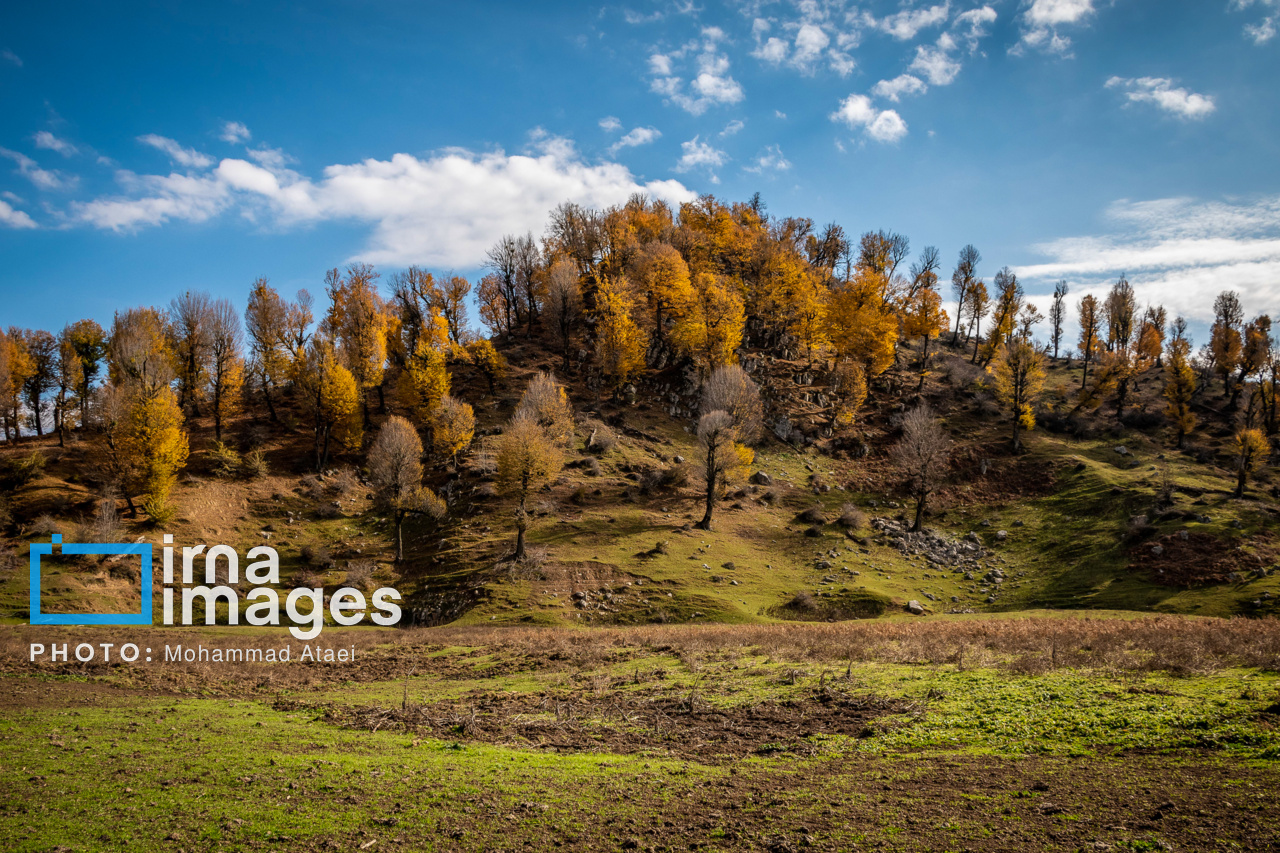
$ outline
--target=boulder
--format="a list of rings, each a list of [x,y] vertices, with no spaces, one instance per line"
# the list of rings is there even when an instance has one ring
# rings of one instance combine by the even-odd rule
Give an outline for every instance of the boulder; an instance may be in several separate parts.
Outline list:
[[[906,606],[906,610],[914,615],[924,615],[925,610],[918,600],[910,600]]]
[[[758,471],[750,477],[750,481],[754,484],[764,486],[772,485],[773,481],[770,475],[763,471]]]

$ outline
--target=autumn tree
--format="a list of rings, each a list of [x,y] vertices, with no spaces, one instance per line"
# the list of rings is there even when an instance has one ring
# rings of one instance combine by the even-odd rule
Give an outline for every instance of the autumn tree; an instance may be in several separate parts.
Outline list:
[[[1166,378],[1164,393],[1167,403],[1165,411],[1176,431],[1176,446],[1180,449],[1184,447],[1186,437],[1195,426],[1197,420],[1192,412],[1192,404],[1196,386],[1195,374],[1189,363],[1189,343],[1184,339],[1174,341],[1168,349],[1169,357],[1165,364]]]
[[[975,358],[981,338],[981,324],[990,307],[990,296],[985,281],[977,280],[969,291],[966,303],[961,306],[962,310],[969,318],[969,323],[966,329],[966,344],[971,338],[974,342]]]
[[[1065,300],[1069,290],[1068,284],[1064,279],[1055,283],[1053,299],[1050,309],[1049,319],[1051,326],[1051,334],[1050,338],[1053,349],[1053,357],[1055,361],[1059,356],[1059,349],[1062,342],[1067,309]]]
[[[894,449],[894,459],[906,476],[910,490],[916,504],[914,520],[911,530],[916,533],[921,530],[927,502],[945,476],[950,460],[950,439],[932,411],[925,403],[905,413],[902,420],[902,437]]]
[[[489,339],[478,339],[466,344],[467,357],[486,380],[491,396],[495,393],[496,383],[505,377],[508,365],[506,359],[496,349]]]
[[[1233,402],[1238,400],[1239,393],[1247,381],[1258,374],[1266,364],[1270,354],[1273,341],[1271,335],[1271,318],[1265,314],[1257,317],[1246,326],[1243,332],[1241,350],[1235,382]]]
[[[807,363],[811,365],[813,361],[814,350],[819,349],[828,344],[827,291],[815,275],[805,274],[799,278],[799,285],[792,296],[789,313],[791,318],[787,329],[805,349]]]
[[[127,461],[126,470],[133,472],[135,477],[132,490],[142,493],[142,509],[157,523],[166,523],[174,513],[169,497],[178,473],[187,463],[189,444],[181,406],[171,389],[164,387],[151,394],[139,390],[132,393],[120,438],[121,453]]]
[[[482,277],[477,287],[477,299],[479,314],[482,323],[495,335],[510,334],[512,330],[511,321],[511,308],[503,288],[503,278],[494,272]]]
[[[688,267],[684,259],[674,247],[664,243],[652,243],[640,250],[634,263],[635,277],[647,300],[653,319],[654,335],[660,341],[666,341],[668,324],[683,316],[696,298]]]
[[[414,349],[400,375],[398,391],[401,403],[423,422],[429,423],[444,397],[450,393],[452,379],[448,366],[448,356],[452,347],[448,334],[447,323],[437,308],[428,308],[426,318],[422,321]]]
[[[982,365],[987,365],[994,359],[1001,348],[1011,343],[1014,337],[1017,326],[1017,318],[1023,304],[1023,289],[1016,276],[1008,267],[1004,267],[996,275],[993,282],[996,289],[996,298],[992,313],[991,324],[984,344],[980,349],[975,339],[974,363],[978,363],[980,353]]]
[[[525,536],[529,525],[527,507],[528,498],[554,479],[564,465],[564,447],[555,440],[535,421],[517,413],[499,438],[496,450],[497,484],[502,495],[516,500],[515,522],[517,535],[513,559],[522,560],[526,557]]]
[[[919,365],[920,378],[918,387],[922,389],[926,377],[930,355],[930,344],[933,339],[939,336],[948,325],[949,319],[942,305],[941,296],[931,287],[922,287],[917,289],[906,306],[902,324],[902,333],[909,338],[921,337],[922,343]]]
[[[447,322],[449,335],[454,345],[461,346],[469,334],[469,327],[466,310],[467,298],[472,290],[472,283],[465,277],[451,274],[441,286],[433,304],[438,307]]]
[[[892,365],[898,333],[898,321],[896,315],[882,304],[879,295],[882,290],[877,274],[859,271],[854,279],[832,289],[828,298],[827,319],[827,337],[838,356],[856,361],[862,367],[867,380],[878,376]]]
[[[689,304],[687,312],[676,324],[671,333],[671,339],[677,351],[691,358],[704,374],[736,360],[736,351],[741,344],[745,323],[745,313],[742,299],[729,283],[710,273],[699,273],[695,278],[695,299]]]
[[[1093,295],[1089,294],[1081,299],[1078,310],[1080,330],[1079,348],[1083,369],[1081,383],[1082,389],[1087,387],[1089,368],[1100,342],[1099,338],[1101,323],[1098,301]]]
[[[292,303],[282,298],[265,278],[258,278],[252,286],[245,313],[245,329],[248,337],[249,363],[246,372],[260,390],[272,421],[279,421],[276,403],[281,388],[288,380],[292,366],[305,342],[306,330],[311,323],[310,296],[304,291],[299,292],[299,301]]]
[[[80,421],[82,428],[88,424],[89,416],[89,404],[94,384],[98,377],[107,352],[107,337],[105,332],[96,321],[86,319],[75,322],[66,330],[67,340],[74,352],[77,374],[74,388],[80,407]]]
[[[1137,357],[1144,363],[1160,366],[1164,347],[1165,328],[1167,324],[1167,313],[1163,306],[1148,306],[1143,313],[1139,326],[1135,348]]]
[[[238,314],[230,301],[225,299],[217,299],[210,304],[209,335],[208,396],[212,405],[216,440],[221,442],[224,423],[240,411],[244,379],[244,363],[241,353],[243,337]]]
[[[54,428],[59,438],[59,446],[64,446],[66,436],[70,429],[71,410],[75,403],[74,391],[79,377],[79,364],[71,338],[71,326],[65,326],[57,338],[57,357],[55,362],[53,411],[54,419]]]
[[[835,428],[849,425],[853,423],[859,410],[866,400],[867,388],[865,373],[861,365],[850,361],[839,361],[832,373],[829,394],[832,401],[831,428]]]
[[[174,379],[174,357],[167,334],[165,314],[156,308],[137,308],[115,313],[108,346],[108,365],[111,381],[126,388],[139,391],[149,397],[157,395],[161,389],[168,388]]]
[[[561,353],[565,372],[570,371],[570,350],[573,332],[580,318],[582,310],[582,297],[576,269],[572,262],[562,257],[550,266],[547,277],[546,315],[553,329]]]
[[[446,514],[446,505],[435,493],[422,485],[423,469],[421,459],[423,452],[422,443],[413,425],[403,418],[392,414],[382,426],[368,453],[367,464],[377,504],[391,514],[395,527],[395,562],[402,562],[404,558],[403,535],[404,522],[409,515],[422,515],[438,520]]]
[[[1246,428],[1236,432],[1233,439],[1233,450],[1235,454],[1235,465],[1237,473],[1237,482],[1235,493],[1236,498],[1243,497],[1249,476],[1257,470],[1270,453],[1270,444],[1260,429]]]
[[[615,283],[600,283],[597,291],[596,310],[596,355],[601,375],[605,383],[615,394],[644,368],[647,338],[631,316],[632,302]]]
[[[1133,337],[1136,309],[1136,297],[1132,287],[1123,275],[1109,291],[1104,304],[1104,314],[1107,334],[1106,343],[1108,351],[1128,348]]]
[[[20,414],[24,386],[34,371],[34,364],[26,345],[26,341],[21,329],[14,327],[9,327],[7,334],[0,335],[0,358],[4,370],[0,375],[0,409],[3,413],[7,441],[17,441],[21,435],[21,425]]]
[[[460,401],[449,395],[444,395],[429,421],[432,451],[437,457],[450,460],[456,468],[457,462],[457,455],[470,445],[475,432],[475,418],[473,409],[469,404]]]
[[[1012,414],[1013,424],[1012,446],[1015,451],[1021,450],[1021,431],[1034,429],[1035,419],[1033,406],[1043,390],[1046,377],[1044,357],[1029,340],[1014,340],[999,351],[989,369],[995,380],[995,390],[997,398]]]
[[[351,450],[360,446],[361,433],[359,417],[360,392],[352,374],[339,360],[332,342],[326,337],[316,336],[310,342],[303,358],[296,363],[294,380],[313,425],[316,471],[321,473],[328,461],[331,439],[335,438]]]
[[[381,391],[387,356],[388,318],[385,306],[377,292],[378,273],[369,265],[356,263],[349,266],[344,276],[335,268],[326,275],[326,290],[331,303],[324,325],[327,333],[336,344],[343,363],[356,383],[365,425],[370,423],[368,392],[374,389]]]

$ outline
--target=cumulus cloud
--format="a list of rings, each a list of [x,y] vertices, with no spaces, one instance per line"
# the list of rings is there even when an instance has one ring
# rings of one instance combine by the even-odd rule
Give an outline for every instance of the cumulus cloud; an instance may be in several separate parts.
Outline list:
[[[796,19],[782,21],[779,28],[782,35],[772,35],[776,20],[757,17],[753,20],[752,31],[756,46],[751,55],[774,66],[788,66],[806,74],[813,74],[824,59],[828,68],[845,77],[855,69],[856,63],[846,51],[858,44],[857,30],[842,29],[832,18],[828,7],[808,0],[797,3],[801,15]],[[856,20],[856,15],[850,13],[849,20]]]
[[[971,53],[976,52],[980,39],[989,34],[988,26],[997,20],[997,12],[991,6],[984,6],[979,8],[971,9],[956,16],[953,25],[953,29],[964,38]]]
[[[925,29],[945,23],[949,16],[949,3],[916,9],[905,9],[878,20],[867,12],[866,19],[869,25],[902,41],[914,39],[919,32]]]
[[[908,130],[906,123],[895,110],[877,110],[866,95],[851,94],[841,104],[838,110],[830,115],[830,119],[834,122],[841,123],[854,130],[862,130],[866,136],[876,141],[886,143],[895,143],[907,134]]]
[[[784,156],[779,146],[775,145],[770,145],[753,161],[752,165],[744,167],[746,171],[761,174],[767,172],[776,172],[785,171],[791,169],[791,164]]]
[[[909,67],[909,71],[915,71],[927,78],[930,83],[937,86],[948,85],[954,81],[961,68],[960,63],[953,58],[951,53],[956,47],[956,42],[946,33],[942,33],[935,46],[917,45],[915,58]]]
[[[316,181],[284,165],[284,156],[259,157],[258,162],[228,157],[203,174],[136,175],[130,172],[117,173],[121,193],[70,206],[70,221],[124,233],[173,221],[202,222],[233,210],[255,221],[265,219],[280,229],[330,221],[365,223],[371,228],[367,244],[357,257],[368,262],[401,265],[414,263],[463,268],[480,266],[489,247],[504,233],[542,232],[549,211],[565,199],[595,208],[624,202],[632,193],[644,193],[678,204],[696,196],[676,180],[639,182],[626,167],[616,163],[587,164],[568,140],[537,133],[530,149],[520,154],[448,149],[424,158],[407,154],[327,167]]]
[[[1059,33],[1059,27],[1079,24],[1095,12],[1092,0],[1033,0],[1022,16],[1022,37],[1009,51],[1016,55],[1022,55],[1028,48],[1065,56],[1069,55],[1071,39]]]
[[[896,102],[904,95],[914,95],[921,94],[927,91],[927,86],[918,78],[909,74],[903,74],[891,80],[881,80],[872,88],[872,94]]]
[[[715,26],[702,29],[701,49],[695,60],[696,75],[687,82],[675,72],[676,64],[687,52],[698,47],[697,43],[666,54],[656,53],[649,57],[649,69],[653,78],[650,85],[651,91],[655,92],[693,115],[700,115],[712,106],[739,103],[746,97],[741,85],[730,75],[730,61],[718,46],[726,38],[724,32]]]
[[[39,131],[34,136],[34,141],[37,148],[47,150],[51,150],[61,154],[66,157],[76,154],[78,150],[73,144],[56,136],[48,131]]]
[[[719,179],[713,170],[723,165],[727,160],[727,154],[722,150],[716,149],[708,143],[700,141],[700,137],[696,136],[692,139],[681,143],[682,155],[674,168],[676,172],[683,173],[694,169],[705,168],[712,183],[719,183]]]
[[[68,176],[58,170],[47,170],[40,167],[35,160],[21,153],[4,148],[0,148],[0,156],[13,160],[17,166],[16,173],[29,180],[36,187],[43,190],[57,190],[69,188],[77,183],[77,179],[73,176]]]
[[[1261,20],[1244,25],[1244,34],[1257,45],[1261,45],[1271,41],[1277,34],[1277,22],[1280,18],[1280,10],[1276,10],[1280,4],[1280,0],[1233,0],[1231,7],[1235,10],[1245,10],[1255,5],[1259,6],[1269,11]]]
[[[1063,277],[1072,283],[1072,297],[1104,292],[1120,274],[1125,274],[1137,292],[1139,301],[1165,305],[1172,314],[1180,314],[1194,321],[1211,322],[1213,294],[1228,288],[1239,291],[1247,310],[1261,312],[1280,303],[1280,195],[1248,200],[1201,201],[1189,198],[1170,198],[1136,202],[1120,199],[1107,209],[1104,219],[1113,227],[1112,233],[1059,239],[1033,247],[1048,260],[1016,268],[1019,278],[1046,286]]]
[[[636,127],[623,136],[608,149],[612,155],[623,148],[643,146],[651,143],[661,137],[661,132],[653,127]]]
[[[248,142],[251,138],[251,133],[245,124],[235,121],[224,122],[220,136],[222,140],[231,144],[238,144]]]
[[[1215,111],[1216,107],[1213,97],[1195,93],[1180,87],[1175,87],[1172,79],[1147,77],[1131,79],[1112,76],[1104,86],[1122,91],[1128,103],[1150,103],[1183,120],[1202,120]]]
[[[603,130],[610,133],[620,130],[623,126],[620,120],[614,116],[607,116],[599,121],[598,125]]]
[[[206,169],[213,165],[213,158],[194,149],[184,147],[174,140],[153,133],[137,137],[137,141],[154,148],[164,153],[175,163],[179,165],[197,169]]]
[[[27,213],[15,209],[7,202],[0,200],[0,224],[10,228],[21,229],[28,229],[37,228],[36,224]]]

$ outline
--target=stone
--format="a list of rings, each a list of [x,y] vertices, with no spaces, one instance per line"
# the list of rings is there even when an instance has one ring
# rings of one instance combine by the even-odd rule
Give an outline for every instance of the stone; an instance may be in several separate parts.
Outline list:
[[[910,600],[906,607],[907,611],[915,615],[924,615],[925,610],[918,600]]]
[[[1113,450],[1119,455],[1124,456],[1129,454],[1129,450],[1124,446],[1116,446]]]
[[[1151,554],[1154,556],[1161,556],[1164,552],[1164,547],[1156,543],[1150,550]]]
[[[1008,535],[1007,531],[1003,530],[1000,530],[995,534],[997,541],[1004,541],[1007,539]]]
[[[756,485],[767,486],[772,485],[773,481],[771,476],[767,473],[763,471],[757,471],[750,479],[751,483]]]

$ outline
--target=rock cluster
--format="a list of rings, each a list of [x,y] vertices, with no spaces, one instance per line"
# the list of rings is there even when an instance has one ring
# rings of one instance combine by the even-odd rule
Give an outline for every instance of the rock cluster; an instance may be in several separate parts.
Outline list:
[[[955,538],[939,531],[927,528],[918,532],[911,532],[906,524],[888,517],[875,517],[870,522],[872,528],[884,534],[889,544],[905,555],[922,557],[932,566],[958,572],[981,569],[980,562],[989,556],[977,534],[971,533],[960,539]]]

